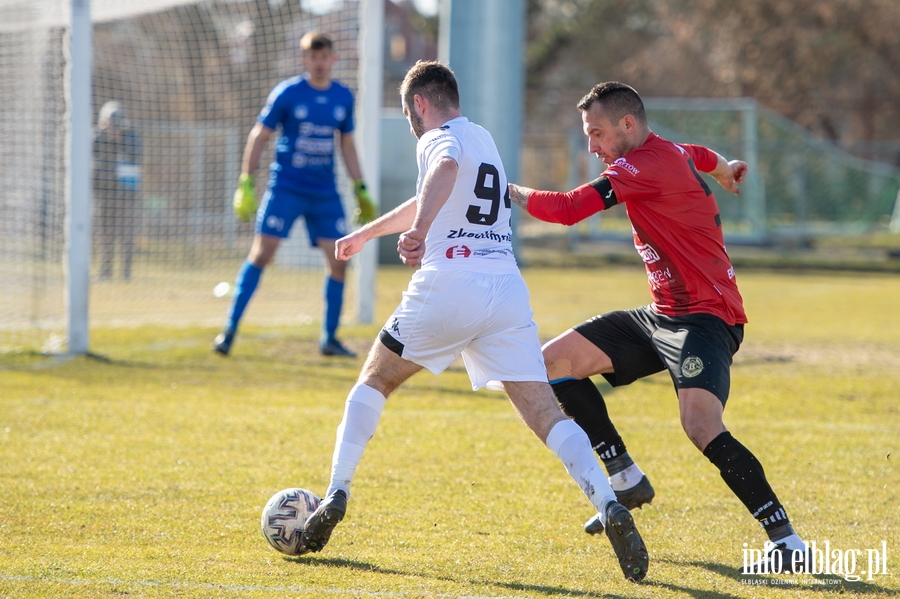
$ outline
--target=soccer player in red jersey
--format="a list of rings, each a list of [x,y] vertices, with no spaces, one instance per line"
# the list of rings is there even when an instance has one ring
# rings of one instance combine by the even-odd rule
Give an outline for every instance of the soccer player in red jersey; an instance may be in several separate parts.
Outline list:
[[[563,408],[588,434],[607,471],[620,502],[631,510],[651,501],[655,493],[646,476],[633,461],[610,418],[602,396],[589,377],[600,373],[615,387],[668,369],[678,396],[682,426],[692,442],[718,468],[724,481],[764,528],[771,542],[761,562],[746,570],[748,574],[780,558],[784,572],[805,564],[806,544],[798,537],[756,457],[726,430],[722,416],[729,393],[731,362],[743,339],[743,326],[747,321],[733,268],[726,252],[718,207],[713,193],[698,171],[709,173],[727,190],[737,194],[748,169],[746,162],[730,161],[702,146],[672,143],[651,132],[640,96],[633,88],[616,81],[596,85],[578,104],[591,153],[608,165],[600,177],[567,193],[540,191],[510,184],[510,199],[540,220],[570,225],[617,204],[624,204],[633,229],[634,244],[646,267],[652,298],[650,306],[603,314],[578,325],[545,344],[543,352],[553,390]],[[603,530],[595,516],[584,527],[592,534]]]

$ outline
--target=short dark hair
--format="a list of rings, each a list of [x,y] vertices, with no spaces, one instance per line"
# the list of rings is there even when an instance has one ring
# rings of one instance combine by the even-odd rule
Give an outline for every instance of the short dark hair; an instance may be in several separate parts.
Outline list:
[[[451,109],[458,109],[460,105],[458,86],[454,73],[448,66],[436,61],[424,61],[420,60],[410,68],[400,86],[400,93],[406,107],[412,106],[413,98],[417,93],[429,100],[437,110],[445,112]]]
[[[628,114],[633,116],[639,123],[646,123],[647,119],[643,103],[638,92],[628,85],[618,82],[606,82],[595,85],[578,103],[577,108],[582,111],[587,111],[597,101],[612,121],[618,121]]]
[[[316,51],[326,49],[330,52],[333,48],[333,44],[331,38],[323,32],[317,31],[310,31],[301,38],[300,44],[301,48],[304,52],[309,51]]]

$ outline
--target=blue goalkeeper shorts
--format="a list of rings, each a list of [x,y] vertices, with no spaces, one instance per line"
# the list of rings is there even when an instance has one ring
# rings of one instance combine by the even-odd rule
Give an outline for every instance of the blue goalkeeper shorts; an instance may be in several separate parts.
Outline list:
[[[339,195],[327,196],[311,196],[280,189],[267,189],[263,198],[262,205],[257,213],[256,226],[256,233],[283,238],[287,238],[296,219],[302,216],[305,222],[311,246],[316,247],[315,239],[334,240],[344,236],[347,232],[345,212]]]

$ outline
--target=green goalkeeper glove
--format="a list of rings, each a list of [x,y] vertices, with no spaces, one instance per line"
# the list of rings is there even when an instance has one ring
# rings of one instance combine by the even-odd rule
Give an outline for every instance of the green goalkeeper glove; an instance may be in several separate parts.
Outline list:
[[[354,182],[354,190],[358,206],[355,212],[355,219],[358,224],[363,225],[371,222],[377,218],[377,209],[362,179],[359,179]]]
[[[248,222],[257,210],[258,204],[255,193],[254,180],[254,176],[247,174],[242,174],[239,179],[239,184],[233,199],[233,207],[237,218],[243,222]]]

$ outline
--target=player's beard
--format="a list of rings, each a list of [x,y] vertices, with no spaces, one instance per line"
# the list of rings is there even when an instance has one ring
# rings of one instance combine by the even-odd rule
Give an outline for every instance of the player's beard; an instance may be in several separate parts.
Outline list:
[[[414,133],[417,138],[421,138],[426,131],[424,123],[421,117],[413,110],[409,110],[409,119],[410,125]]]
[[[616,136],[616,140],[612,148],[611,157],[611,163],[620,158],[631,151],[631,145],[624,132],[620,131],[617,131]]]

